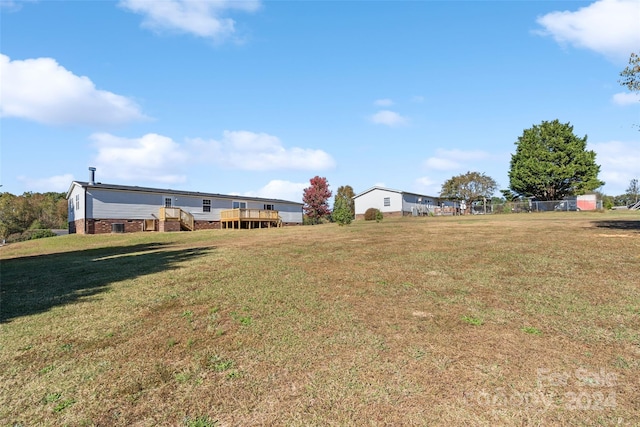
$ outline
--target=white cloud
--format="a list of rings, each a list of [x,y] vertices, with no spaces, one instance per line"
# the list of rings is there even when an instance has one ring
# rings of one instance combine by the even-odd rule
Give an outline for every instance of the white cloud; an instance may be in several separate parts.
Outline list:
[[[166,183],[182,183],[187,181],[185,171],[188,166],[204,164],[210,165],[214,164],[229,169],[237,169],[251,171],[259,171],[285,169],[310,170],[320,170],[334,167],[335,163],[331,156],[321,150],[306,149],[294,147],[289,149],[284,148],[277,137],[262,133],[254,133],[246,131],[224,131],[222,140],[187,139],[186,143],[180,144],[165,136],[151,133],[138,138],[124,138],[105,133],[97,133],[90,136],[97,153],[93,161],[99,172],[99,180],[115,180],[135,183],[142,181]],[[266,187],[260,191],[266,192],[274,189],[275,182],[270,186]]]
[[[60,125],[73,124],[101,125],[108,124],[118,124],[137,120],[146,119],[136,104],[129,98],[96,88],[94,84],[88,77],[75,75],[60,65],[52,58],[42,58],[11,61],[8,56],[0,54],[0,76],[1,80],[0,103],[0,116],[22,118],[46,124]]]
[[[636,93],[627,93],[623,92],[619,93],[613,95],[612,99],[613,103],[619,105],[623,106],[636,104],[640,102],[640,94]]]
[[[304,170],[320,170],[329,169],[335,167],[335,161],[329,154],[322,150],[296,147],[285,148],[277,137],[264,133],[257,133],[246,131],[224,131],[222,140],[206,140],[199,138],[189,140],[190,151],[197,152],[200,161],[216,163],[226,168],[259,171],[283,169]]]
[[[259,190],[245,193],[245,196],[253,197],[272,198],[298,202],[302,202],[302,198],[303,190],[310,185],[307,183],[298,183],[281,180],[273,180]]]
[[[417,193],[433,196],[439,196],[441,188],[441,184],[427,176],[416,179],[414,184],[415,190]]]
[[[439,157],[431,157],[426,160],[424,164],[426,168],[430,169],[441,170],[439,171],[454,170],[458,169],[462,166],[460,162],[450,159],[443,158]]]
[[[16,12],[22,9],[22,6],[26,3],[33,3],[39,0],[0,0],[0,10],[4,12]]]
[[[33,178],[22,176],[17,177],[18,180],[22,182],[27,190],[25,191],[40,192],[66,192],[74,178],[72,174],[65,174],[63,175],[59,175],[46,178]]]
[[[374,105],[377,106],[390,106],[394,104],[393,100],[389,99],[378,99],[374,101]]]
[[[408,119],[395,112],[387,110],[381,110],[370,117],[371,121],[376,124],[380,124],[392,127],[404,125],[408,123]]]
[[[596,163],[601,166],[599,178],[605,182],[604,193],[611,195],[618,195],[624,193],[628,185],[630,180],[635,178],[640,179],[640,145],[640,141],[632,142],[609,141],[602,143],[588,143],[588,149],[596,152]]]
[[[186,164],[189,157],[179,144],[167,137],[156,134],[147,134],[140,138],[124,138],[105,133],[92,134],[91,139],[98,150],[94,163],[99,171],[98,177],[128,181],[145,181],[167,183],[180,183],[186,181],[186,175],[179,173]]]
[[[538,33],[552,37],[562,45],[568,44],[580,48],[585,48],[599,53],[613,60],[627,60],[631,52],[635,51],[640,45],[640,2],[636,0],[600,0],[575,11],[555,11],[538,18],[537,22],[545,29]]]
[[[13,0],[0,0],[0,10],[2,10],[5,12],[14,12],[18,10],[20,10],[21,6],[22,6],[20,2]]]
[[[208,1],[198,0],[164,0],[160,1],[138,0],[121,0],[119,6],[136,13],[144,16],[142,26],[157,31],[174,31],[191,34],[203,38],[208,38],[219,41],[235,33],[236,29],[234,20],[223,15],[230,10],[238,10],[246,12],[252,12],[258,10],[261,5],[260,0],[212,0]]]
[[[451,150],[437,149],[436,152],[436,156],[430,157],[424,162],[424,166],[429,169],[433,169],[443,171],[461,169],[466,164],[470,162],[476,162],[489,159],[492,156],[488,153],[480,150],[470,150],[468,151],[456,149]]]

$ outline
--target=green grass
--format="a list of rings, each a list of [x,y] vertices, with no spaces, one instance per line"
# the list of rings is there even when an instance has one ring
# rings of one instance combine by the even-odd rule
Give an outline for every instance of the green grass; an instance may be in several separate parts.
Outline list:
[[[481,326],[484,322],[483,320],[477,317],[469,316],[465,316],[462,316],[462,320],[466,323],[470,325],[477,326]]]
[[[588,212],[442,218],[386,218],[381,223],[358,221],[348,226],[327,225],[264,230],[219,230],[196,232],[90,236],[65,236],[0,247],[1,272],[0,337],[0,425],[337,425],[630,425],[639,418],[640,325],[640,216],[636,213],[592,213]],[[517,396],[539,396],[525,405]],[[582,395],[579,409],[567,399]],[[606,407],[596,405],[601,395],[608,399]],[[594,380],[585,387],[582,376]],[[602,378],[614,379],[600,386]]]
[[[211,420],[209,417],[205,416],[203,417],[197,417],[193,419],[187,418],[185,420],[185,426],[188,427],[214,427],[218,425],[218,421]]]
[[[542,332],[537,328],[529,326],[525,326],[527,327],[522,327],[521,330],[526,333],[534,335],[542,335]]]

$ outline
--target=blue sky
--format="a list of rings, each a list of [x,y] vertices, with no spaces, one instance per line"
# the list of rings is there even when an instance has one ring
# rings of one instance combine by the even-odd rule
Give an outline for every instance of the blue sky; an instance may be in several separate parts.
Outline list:
[[[571,123],[577,136],[588,136],[589,149],[596,151],[606,194],[623,194],[631,179],[640,177],[640,100],[617,83],[632,51],[640,52],[640,1],[600,0],[595,2],[513,1],[189,1],[185,0],[59,1],[0,1],[0,121],[2,190],[18,194],[25,192],[66,191],[72,180],[88,180],[88,166],[96,166],[98,182],[299,200],[313,175],[326,176],[334,192],[340,185],[351,185],[357,193],[376,185],[437,196],[445,179],[469,171],[485,172],[507,189],[510,157],[523,130],[548,119]]]

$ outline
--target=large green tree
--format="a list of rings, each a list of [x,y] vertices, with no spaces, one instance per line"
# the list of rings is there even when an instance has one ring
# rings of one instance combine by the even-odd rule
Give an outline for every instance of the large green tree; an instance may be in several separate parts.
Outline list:
[[[463,200],[468,203],[486,198],[491,198],[497,189],[498,186],[495,180],[483,173],[469,171],[465,174],[455,176],[446,181],[442,186],[440,196],[446,198],[458,200]]]
[[[587,136],[580,138],[573,133],[573,127],[568,123],[560,123],[557,119],[553,121],[544,121],[540,124],[525,130],[516,143],[516,153],[512,155],[509,174],[510,188],[514,193],[524,197],[532,197],[538,200],[560,200],[567,196],[579,195],[596,189],[605,184],[597,178],[601,167],[595,163],[596,152],[590,150],[586,150]]]
[[[341,225],[350,224],[355,217],[355,206],[353,198],[355,195],[353,188],[348,185],[339,187],[334,198],[332,217],[335,222]]]

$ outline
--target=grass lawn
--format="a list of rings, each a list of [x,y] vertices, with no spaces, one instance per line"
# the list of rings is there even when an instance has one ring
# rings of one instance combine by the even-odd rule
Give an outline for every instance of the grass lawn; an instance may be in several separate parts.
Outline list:
[[[70,235],[0,247],[0,425],[140,426],[361,425],[381,426],[472,425],[638,425],[640,413],[640,214],[632,212],[574,213],[385,219],[380,223],[359,221],[349,226],[328,225],[256,230],[237,230],[84,236]]]

